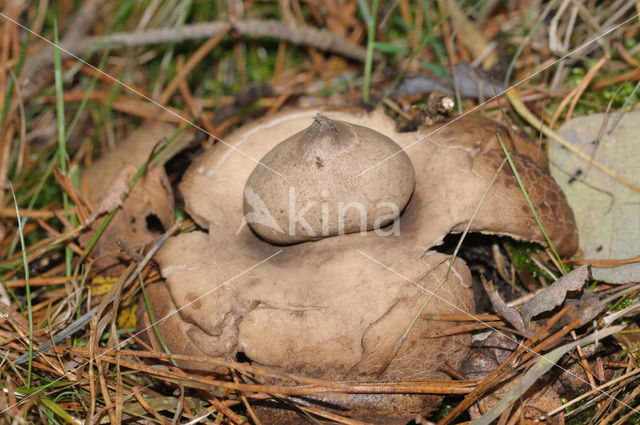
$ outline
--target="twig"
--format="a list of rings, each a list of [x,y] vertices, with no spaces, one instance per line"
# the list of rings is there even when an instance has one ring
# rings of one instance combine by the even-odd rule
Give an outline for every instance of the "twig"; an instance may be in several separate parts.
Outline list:
[[[198,49],[189,59],[184,66],[173,79],[161,94],[158,101],[162,105],[166,104],[185,77],[194,69],[197,64],[201,62],[208,53],[215,48],[229,31],[232,26],[228,24],[202,45]]]
[[[570,105],[569,109],[565,118],[565,122],[570,120],[577,104],[581,96],[590,84],[594,77],[602,66],[611,58],[608,51],[593,67],[589,69],[585,75],[576,88],[576,93]]]
[[[166,418],[158,413],[144,398],[144,397],[140,392],[140,388],[135,385],[132,389],[132,393],[141,406],[148,412],[154,416],[159,422],[165,425],[170,425],[170,421]]]
[[[26,58],[20,74],[31,83],[24,89],[23,96],[26,98],[30,97],[38,92],[40,88],[48,79],[48,74],[41,71],[51,67],[53,63],[53,46],[47,45],[35,54]],[[83,2],[81,8],[67,26],[64,36],[61,41],[61,45],[67,45],[71,46],[80,42],[99,16],[98,10],[105,2],[105,0],[88,0]]]
[[[25,217],[34,218],[47,219],[55,217],[57,213],[63,210],[36,210],[22,209],[22,207],[19,211],[20,216],[24,218]],[[15,218],[17,217],[15,208],[9,207],[0,207],[0,217],[5,218]]]
[[[118,33],[101,37],[89,37],[71,42],[63,38],[61,44],[61,57],[65,59],[75,56],[82,56],[111,47],[133,47],[206,38],[211,37],[226,29],[229,24],[236,33],[243,36],[257,38],[268,37],[287,41],[293,44],[307,46],[334,53],[356,61],[364,62],[366,57],[366,49],[324,29],[281,22],[274,20],[263,20],[250,19],[233,21],[215,21],[168,28],[153,29],[143,32],[132,32]],[[52,64],[53,56],[53,46],[49,45],[30,58],[23,68],[22,75],[27,77],[34,76]],[[24,96],[29,97],[35,93],[33,89],[24,92]],[[379,60],[382,56],[374,55],[375,59]]]
[[[492,371],[453,409],[442,419],[438,423],[438,425],[447,425],[478,400],[490,389],[512,372],[514,365],[523,363],[541,351],[545,341],[537,346],[533,346],[533,342],[539,340],[557,321],[561,319],[568,310],[573,307],[565,307],[553,316],[546,324],[536,331],[530,339],[522,342],[518,342],[519,348],[514,351],[497,367]],[[573,329],[570,323],[567,327],[567,332]],[[546,343],[549,346],[549,337]],[[560,338],[566,334],[561,333]],[[515,360],[522,356],[517,362]]]
[[[169,110],[160,110],[155,106],[144,101],[134,99],[125,95],[119,95],[113,100],[112,109],[128,114],[145,118],[151,118],[167,122],[182,124],[186,118],[178,109],[166,108]],[[83,91],[71,91],[64,94],[63,98],[65,102],[80,102],[86,99],[92,101],[107,102],[110,95],[106,92],[95,91],[87,94]],[[55,97],[51,96],[42,96],[41,102],[55,102]]]
[[[316,407],[305,405],[297,405],[297,407],[305,411],[341,424],[348,425],[369,425],[369,423],[341,416],[324,410]]]
[[[603,268],[616,267],[621,265],[635,263],[640,262],[640,255],[634,257],[623,259],[570,259],[562,261],[568,264],[575,264],[580,265],[590,263],[594,267],[599,267]]]
[[[213,396],[206,399],[211,403],[213,408],[219,412],[223,414],[236,425],[240,425],[245,423],[242,418],[226,406],[219,400]],[[224,422],[227,423],[227,421]]]
[[[613,45],[616,50],[620,56],[628,65],[636,68],[640,67],[640,61],[637,60],[625,49],[623,44],[619,41],[613,43]]]
[[[248,414],[251,418],[255,425],[262,425],[262,423],[256,414],[254,410],[250,404],[244,392],[241,392],[239,396],[243,403],[246,409]],[[235,370],[231,369],[230,368],[230,372],[233,378],[234,382],[239,383],[239,379]]]

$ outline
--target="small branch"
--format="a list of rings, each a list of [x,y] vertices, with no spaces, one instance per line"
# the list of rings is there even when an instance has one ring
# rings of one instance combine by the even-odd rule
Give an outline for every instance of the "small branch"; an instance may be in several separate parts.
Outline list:
[[[62,41],[62,59],[66,59],[76,56],[80,57],[103,50],[109,47],[134,47],[207,38],[225,30],[231,24],[232,30],[241,35],[247,37],[260,38],[264,37],[287,41],[293,44],[306,46],[333,53],[357,61],[364,62],[366,57],[366,49],[324,29],[281,22],[276,20],[250,20],[216,21],[186,25],[179,27],[153,29],[142,32],[136,32],[118,33],[106,36],[96,37],[89,37],[69,42]],[[53,58],[53,45],[48,45],[32,57],[28,58],[24,68],[28,70],[23,75],[29,78],[51,65]],[[382,59],[380,55],[373,55],[376,60]]]
[[[65,45],[72,46],[81,41],[99,17],[99,10],[104,4],[106,0],[86,0],[80,9],[66,27],[65,33],[61,41],[61,45]],[[21,76],[26,77],[30,84],[25,90],[23,97],[27,98],[35,94],[46,81],[45,76],[50,74],[41,74],[42,70],[52,67],[54,58],[53,47],[50,43],[33,55],[26,58],[21,71]],[[36,37],[32,35],[32,41]]]

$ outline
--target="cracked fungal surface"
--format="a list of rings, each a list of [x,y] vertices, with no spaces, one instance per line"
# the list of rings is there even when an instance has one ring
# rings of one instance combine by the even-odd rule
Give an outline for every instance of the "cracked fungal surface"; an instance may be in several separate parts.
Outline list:
[[[559,252],[568,256],[578,248],[573,216],[562,193],[546,172],[546,160],[536,145],[510,133],[506,128],[486,118],[466,117],[443,127],[429,129],[429,134],[397,133],[394,122],[381,111],[325,110],[314,108],[282,112],[242,127],[226,139],[239,151],[219,144],[189,167],[179,187],[188,213],[205,230],[171,237],[155,256],[166,282],[148,288],[156,319],[172,314],[158,326],[171,352],[231,359],[240,351],[257,364],[317,378],[340,380],[415,380],[448,379],[439,369],[446,361],[456,369],[469,349],[470,337],[464,334],[437,338],[423,338],[423,333],[443,331],[453,325],[447,322],[430,321],[421,316],[383,375],[376,377],[400,337],[433,291],[438,291],[423,313],[470,313],[474,310],[470,273],[464,261],[457,259],[448,278],[444,280],[450,257],[430,250],[449,233],[463,231],[504,157],[496,133],[500,134],[511,153],[543,222]],[[310,126],[319,112],[330,119],[372,128],[404,147],[415,177],[415,187],[396,224],[399,231],[351,233],[288,245],[273,244],[258,236],[245,221],[245,185],[256,168],[255,159],[264,157],[280,142]],[[471,225],[471,231],[506,235],[544,244],[544,239],[533,218],[525,199],[508,165],[501,171]],[[402,421],[436,406],[437,398],[412,395],[380,395],[323,395],[323,400],[352,408],[355,417],[392,424],[391,417]],[[330,159],[317,153],[309,156],[311,175],[326,168]],[[182,361],[183,366],[214,373],[212,366]],[[304,180],[296,182],[300,191],[305,191]],[[383,415],[377,419],[369,417],[366,412]],[[361,172],[360,164],[351,171]]]
[[[320,242],[289,247],[270,261],[228,283],[211,286],[212,294],[193,300],[193,293],[204,294],[201,280],[191,272],[175,271],[171,274],[164,273],[174,304],[185,307],[179,313],[185,321],[198,324],[202,331],[218,339],[224,332],[237,346],[222,345],[229,348],[224,357],[233,357],[238,350],[260,364],[279,367],[289,370],[304,370],[307,375],[336,379],[354,378],[371,373],[372,368],[382,366],[391,347],[405,330],[396,323],[409,323],[444,275],[449,262],[445,255],[434,253],[415,259],[401,243],[385,246],[404,258],[391,264],[394,269],[402,270],[403,278],[368,259],[361,253],[359,235],[353,235],[341,246]],[[231,280],[243,267],[234,261],[236,248],[217,250],[207,247],[209,237],[200,231],[169,240],[157,259],[160,263],[180,261],[173,253],[183,249],[175,246],[186,242],[199,251],[210,250],[196,273],[208,276],[220,276],[222,281]],[[437,294],[453,304],[434,303],[433,312],[451,312],[455,305],[460,311],[472,311],[472,298],[466,295],[470,278],[462,261],[457,260],[455,271]],[[388,370],[387,378],[406,379],[402,368]],[[431,379],[433,372],[430,368],[423,368],[421,379]],[[368,254],[384,259],[382,250],[370,250]],[[326,255],[328,250],[340,250],[342,255],[330,257]],[[226,275],[221,269],[227,267]]]

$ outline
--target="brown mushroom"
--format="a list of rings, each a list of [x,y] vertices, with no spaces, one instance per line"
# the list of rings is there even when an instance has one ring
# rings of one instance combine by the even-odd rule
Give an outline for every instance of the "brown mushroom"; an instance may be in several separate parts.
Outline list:
[[[495,133],[500,133],[526,180],[528,189],[552,239],[561,253],[570,254],[577,246],[572,214],[555,182],[524,153],[536,150],[488,119],[468,118],[456,121],[429,136],[413,133],[396,133],[393,121],[380,112],[311,109],[285,111],[240,128],[226,140],[235,147],[219,146],[204,155],[189,168],[180,186],[187,212],[207,231],[182,234],[167,241],[156,257],[166,282],[152,286],[149,292],[156,319],[164,319],[157,325],[170,351],[231,359],[240,351],[257,364],[323,379],[373,381],[400,337],[430,295],[437,292],[423,313],[474,312],[470,273],[463,260],[456,260],[448,277],[444,277],[451,257],[429,250],[441,242],[446,234],[464,230],[503,157]],[[245,187],[263,165],[256,165],[256,157],[274,166],[268,154],[278,143],[308,128],[320,112],[335,123],[341,121],[376,130],[405,148],[415,171],[415,190],[399,218],[389,226],[365,232],[345,234],[280,247],[260,237],[247,225]],[[439,370],[445,360],[457,368],[469,348],[468,334],[426,340],[420,334],[446,329],[450,323],[430,321],[421,316],[380,380],[414,380],[447,379]],[[494,233],[544,243],[513,174],[506,170],[501,173],[471,226],[472,231]],[[379,423],[402,423],[437,406],[437,397],[379,394],[370,396],[340,395],[315,399],[345,415]],[[377,167],[386,156],[373,156],[351,168],[348,160],[340,166],[346,176],[362,175]],[[297,188],[315,187],[312,174],[294,182]],[[191,361],[183,366],[211,372],[211,368]],[[406,181],[412,173],[404,169],[398,181]],[[408,166],[399,158],[391,168]],[[260,191],[262,199],[272,188],[267,185]],[[278,423],[293,423],[287,415]],[[281,154],[296,162],[296,155]],[[272,171],[285,170],[277,165]]]
[[[310,126],[288,138],[269,151],[260,161],[247,180],[244,193],[244,218],[256,213],[256,209],[265,208],[262,213],[271,212],[267,220],[248,220],[254,231],[270,242],[284,244],[380,228],[396,218],[409,200],[414,187],[414,171],[410,160],[397,144],[387,136],[368,128],[317,115]],[[363,172],[376,164],[380,164],[367,172]]]

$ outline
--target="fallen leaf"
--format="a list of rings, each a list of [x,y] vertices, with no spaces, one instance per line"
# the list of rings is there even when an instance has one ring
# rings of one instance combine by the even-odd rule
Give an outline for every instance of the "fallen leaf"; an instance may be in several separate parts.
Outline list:
[[[120,239],[128,246],[135,250],[153,240],[173,223],[174,199],[169,180],[162,166],[147,169],[133,187],[123,202],[122,197],[127,191],[130,180],[140,167],[147,161],[158,142],[171,137],[176,130],[174,126],[159,122],[149,122],[130,134],[116,149],[101,158],[82,173],[87,182],[90,200],[96,207],[93,214],[97,216],[120,207],[91,252],[95,259],[94,266],[99,272],[114,276],[118,275],[124,268],[123,260],[128,260],[127,254],[121,252],[116,243]],[[104,219],[98,219],[93,222],[88,230],[79,237],[80,244],[86,248]]]
[[[525,407],[522,417],[525,424],[535,423],[537,418],[541,416],[541,412],[548,412],[554,410],[563,404],[557,392],[545,382],[527,390],[526,395],[523,393],[519,398]],[[499,403],[513,388],[518,386],[521,381],[516,378],[506,382],[494,390],[471,407],[469,412],[472,419],[481,418],[483,413],[488,411]],[[555,425],[565,425],[564,415],[561,414],[553,418]],[[511,417],[520,415],[520,410],[508,413]],[[547,422],[537,422],[540,423],[549,423]]]
[[[569,311],[558,323],[557,326],[563,326],[576,319],[580,319],[580,326],[590,322],[602,313],[605,309],[628,295],[638,291],[638,284],[623,290],[617,291],[608,297],[602,298],[586,288],[579,298],[567,300],[565,304],[573,304],[574,308]],[[611,312],[602,319],[605,327],[611,325],[616,321],[628,315],[634,314],[638,307],[637,303],[622,310]]]
[[[558,330],[579,318],[580,321],[578,327],[588,323],[601,313],[606,304],[602,303],[599,297],[594,293],[588,289],[584,289],[578,298],[574,298],[566,299],[564,305],[565,307],[570,305],[574,308],[569,309],[564,315],[551,329],[552,332]]]
[[[616,340],[620,343],[620,345],[630,353],[638,353],[640,346],[640,327],[634,322],[630,322],[628,327],[625,331],[625,333],[620,333],[615,336]]]
[[[104,273],[111,276],[119,275],[125,265],[120,262],[129,260],[128,254],[122,252],[117,245],[118,240],[123,241],[125,245],[135,250],[150,242],[170,227],[173,222],[173,211],[174,203],[173,194],[166,173],[162,167],[156,167],[143,175],[133,188],[99,239],[92,251],[93,255],[96,259],[94,265],[100,273]],[[99,219],[92,223],[88,231],[79,236],[79,240],[83,247],[87,245],[104,219]]]
[[[482,284],[489,297],[492,305],[496,313],[511,324],[517,330],[525,335],[529,335],[529,331],[527,327],[526,328],[520,314],[516,309],[507,305],[494,287],[492,282],[485,279],[483,275],[481,278]]]
[[[640,228],[637,224],[640,213],[640,194],[611,178],[556,143],[550,143],[549,156],[552,164],[551,173],[563,190],[574,213],[578,229],[583,258],[612,260],[633,258],[640,255]],[[613,131],[609,131],[618,114],[611,114],[599,141],[598,136],[606,115],[596,114],[574,118],[563,125],[558,132],[583,152],[627,180],[640,186],[640,112],[626,112]],[[640,276],[640,262],[609,267],[596,267],[597,263],[592,266],[593,279],[614,283],[624,283],[638,280]]]
[[[521,308],[521,315],[524,325],[527,330],[531,330],[531,319],[541,313],[550,311],[564,302],[567,292],[580,290],[589,277],[589,264],[586,264],[561,277],[548,287],[538,293]]]
[[[103,195],[98,204],[94,209],[86,222],[91,222],[101,215],[112,211],[122,205],[124,196],[128,191],[129,182],[132,176],[136,173],[137,169],[132,163],[127,163],[110,182],[106,188]]]
[[[105,154],[82,172],[82,177],[87,179],[88,196],[93,205],[96,205],[103,196],[107,187],[121,170],[124,164],[129,163],[133,165],[136,170],[146,162],[158,142],[171,138],[177,130],[175,126],[163,122],[153,121],[148,121],[123,139],[114,150]],[[180,136],[180,140],[176,140],[176,144],[184,144],[184,136]]]

